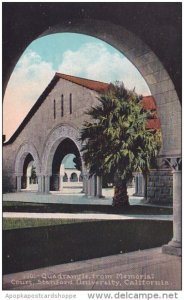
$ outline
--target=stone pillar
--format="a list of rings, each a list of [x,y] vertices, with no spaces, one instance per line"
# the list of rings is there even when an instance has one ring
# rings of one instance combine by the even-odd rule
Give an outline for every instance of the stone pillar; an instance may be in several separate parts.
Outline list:
[[[40,175],[37,176],[38,184],[38,193],[42,193],[43,192],[42,189],[42,176]]]
[[[85,194],[86,196],[88,193],[88,175],[87,174],[83,174],[83,191]]]
[[[97,189],[96,196],[100,198],[102,197],[102,177],[101,176],[97,176],[97,180],[96,178],[97,182]]]
[[[21,190],[21,176],[20,175],[16,177],[17,179],[17,192],[20,192]]]
[[[45,189],[44,190],[45,194],[48,194],[50,191],[50,177],[51,176],[47,175],[43,177],[45,177]]]
[[[135,178],[135,195],[139,194],[138,193],[138,177],[136,173]]]
[[[96,177],[94,174],[90,179],[90,196],[91,196],[95,197],[96,195]]]
[[[41,176],[41,192],[44,193],[45,191],[45,176]]]
[[[179,170],[181,166],[181,158],[179,161],[175,159],[176,163],[174,163],[174,166],[172,160],[171,162],[173,170],[173,237],[171,241],[166,245],[165,244],[162,248],[162,252],[168,254],[176,255],[177,256],[181,256],[181,237],[182,219],[181,212],[182,204],[181,206],[182,200],[182,184],[181,177],[182,179],[182,174],[181,170]]]
[[[91,196],[91,178],[88,177],[87,184],[87,196]]]
[[[63,189],[63,177],[64,176],[60,175],[59,180],[59,191],[62,191]]]

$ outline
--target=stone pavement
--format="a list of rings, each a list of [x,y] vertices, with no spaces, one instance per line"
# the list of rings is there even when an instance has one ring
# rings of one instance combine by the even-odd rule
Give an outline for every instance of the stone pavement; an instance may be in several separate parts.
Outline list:
[[[24,191],[13,193],[9,193],[3,194],[3,201],[11,201],[41,203],[47,203],[68,204],[74,204],[78,205],[82,204],[93,205],[112,205],[113,191],[113,189],[103,189],[103,194],[105,198],[90,197],[86,197],[85,194],[81,193],[81,188],[77,189],[73,189],[73,191],[70,187],[70,189],[65,189],[64,192],[52,192],[48,194],[39,194],[36,192],[31,191],[33,192],[22,190]],[[134,205],[155,206],[159,206],[157,205],[144,203],[144,199],[143,197],[139,197],[133,196],[134,191],[133,187],[128,189],[129,199],[130,205]]]
[[[58,191],[54,192],[50,192],[49,194],[40,194],[36,192],[23,190],[21,192],[11,193],[7,193],[3,195],[3,201],[17,201],[26,202],[47,203],[68,204],[73,204],[104,205],[112,205],[113,189],[103,189],[103,193],[105,197],[105,198],[90,197],[86,197],[84,193],[81,193],[81,188],[76,189],[78,188],[73,189],[69,188],[65,188],[63,192]],[[140,204],[141,197],[137,197],[131,196],[131,201],[135,201]]]
[[[15,201],[19,202],[40,203],[46,203],[69,204],[73,204],[78,205],[82,204],[93,205],[112,205],[113,189],[103,189],[104,198],[87,197],[80,193],[80,187],[77,193],[71,193],[71,189],[65,189],[65,193],[57,192],[53,192],[45,195],[34,192],[30,192],[8,193],[3,195],[3,201]],[[173,220],[173,215],[137,215],[135,214],[130,216],[130,215],[123,214],[123,215],[99,213],[98,214],[88,213],[83,214],[81,213],[32,213],[4,212],[2,217],[9,218],[50,218],[75,219],[81,219],[104,220],[113,220],[136,219],[163,220]],[[129,195],[129,199],[130,205],[156,206],[157,205],[150,205],[143,203],[143,197],[136,197],[132,195],[134,189],[128,189]]]
[[[17,212],[4,212],[3,215],[4,218],[27,218],[56,219],[69,219],[96,220],[121,220],[136,219],[163,220],[173,220],[173,216],[171,215],[137,215],[135,214],[130,216],[125,214],[124,215],[95,213],[43,213],[29,213],[21,212],[23,213]]]
[[[181,290],[181,257],[172,256],[161,252],[161,248],[155,248],[153,249],[143,250],[139,251],[93,259],[42,268],[3,276],[3,290]]]

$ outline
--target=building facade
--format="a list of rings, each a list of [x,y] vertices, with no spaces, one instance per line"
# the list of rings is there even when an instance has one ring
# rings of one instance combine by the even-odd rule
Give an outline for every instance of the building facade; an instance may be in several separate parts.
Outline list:
[[[102,197],[102,178],[94,176],[90,177],[84,165],[80,151],[81,147],[79,140],[80,130],[84,121],[89,120],[89,116],[85,114],[91,107],[97,105],[100,93],[108,89],[109,84],[80,78],[63,74],[56,73],[54,77],[11,138],[3,144],[3,188],[4,192],[20,191],[24,188],[30,189],[30,183],[28,171],[28,167],[34,163],[35,170],[37,178],[37,188],[39,193],[48,193],[52,190],[62,190],[66,175],[61,168],[61,163],[64,157],[68,154],[73,154],[81,160],[82,169],[81,174],[83,182],[83,190],[87,196]],[[163,171],[162,168],[150,173],[146,186],[141,174],[135,174],[136,194],[142,196],[146,192],[150,202],[162,202],[166,200],[172,201],[172,175],[169,169]],[[153,97],[149,96],[143,98],[142,103],[146,109],[156,110],[156,106]],[[152,128],[160,128],[159,120],[155,117],[147,124]],[[79,173],[75,179],[72,179],[79,181]],[[165,197],[169,192],[170,198]],[[169,185],[169,189],[167,191],[167,185]]]

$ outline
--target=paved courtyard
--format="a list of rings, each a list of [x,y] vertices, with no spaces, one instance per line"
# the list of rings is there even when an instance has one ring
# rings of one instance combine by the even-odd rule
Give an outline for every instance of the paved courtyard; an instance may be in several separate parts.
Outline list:
[[[86,197],[81,191],[83,190],[80,188],[65,188],[63,192],[51,192],[48,194],[40,194],[36,192],[23,190],[20,192],[3,194],[3,201],[18,201],[25,202],[46,203],[69,204],[75,204],[102,205],[112,205],[112,200],[114,192],[113,188],[109,189],[103,189],[103,193],[104,198],[100,198],[90,196]],[[155,206],[157,205],[144,203],[144,198],[142,197],[137,197],[133,195],[134,191],[134,188],[128,188],[128,192],[130,205],[138,205]]]
[[[70,187],[69,189],[65,189],[64,193],[58,192],[52,192],[49,194],[45,195],[34,192],[28,192],[24,191],[17,193],[8,193],[3,195],[3,201],[16,201],[20,202],[41,203],[73,204],[78,205],[82,204],[93,205],[112,205],[113,189],[103,189],[103,195],[106,197],[100,199],[93,197],[87,197],[82,193],[80,188],[72,190]],[[95,213],[44,213],[32,213],[4,212],[3,217],[11,217],[22,218],[20,217],[29,218],[46,218],[78,219],[113,220],[135,219],[166,220],[172,220],[174,216],[170,215],[145,215],[135,214],[130,216],[125,214],[121,215],[115,214]],[[128,190],[129,195],[129,199],[130,205],[136,205],[157,206],[143,203],[143,197],[137,197],[133,196],[134,189],[130,188]]]
[[[177,257],[162,253],[161,248],[155,248],[151,249],[115,255],[94,259],[70,263],[32,270],[3,276],[3,289],[6,290],[181,290],[181,257]]]

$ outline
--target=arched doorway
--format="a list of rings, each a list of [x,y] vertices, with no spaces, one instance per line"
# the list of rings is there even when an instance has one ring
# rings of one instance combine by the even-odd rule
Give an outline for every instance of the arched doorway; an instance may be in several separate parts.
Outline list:
[[[15,165],[15,171],[17,186],[17,191],[20,193],[21,189],[32,190],[40,191],[41,189],[41,178],[40,173],[41,169],[40,160],[38,154],[34,145],[28,143],[24,143],[26,144],[21,145],[16,156]]]
[[[78,177],[76,173],[74,171],[71,175],[70,180],[72,182],[78,182]]]
[[[63,181],[68,183],[70,177],[64,169],[62,162],[65,156],[69,154],[73,154],[77,159],[80,163],[81,169],[82,174],[84,169],[83,163],[80,152],[81,146],[79,139],[79,131],[75,128],[68,124],[61,124],[52,130],[47,139],[44,147],[44,151],[42,159],[42,171],[43,179],[42,192],[47,193],[51,190],[51,191],[55,191],[62,190],[62,185]]]
[[[26,158],[25,159],[23,169],[23,175],[22,177],[21,188],[26,190],[29,191],[38,191],[38,180],[36,172],[36,168],[34,160],[31,154],[28,154]]]
[[[53,191],[58,191],[62,192],[64,187],[69,186],[67,187],[73,188],[72,182],[78,182],[78,179],[77,172],[81,173],[82,164],[79,151],[75,143],[71,139],[67,138],[66,138],[61,141],[56,150],[53,157],[52,166],[52,175],[50,178],[50,190]],[[77,164],[74,163],[74,158],[77,158]],[[67,183],[66,182],[71,185],[67,185],[63,183]],[[78,171],[76,167],[76,165],[78,167]],[[73,171],[76,170],[75,172]]]

